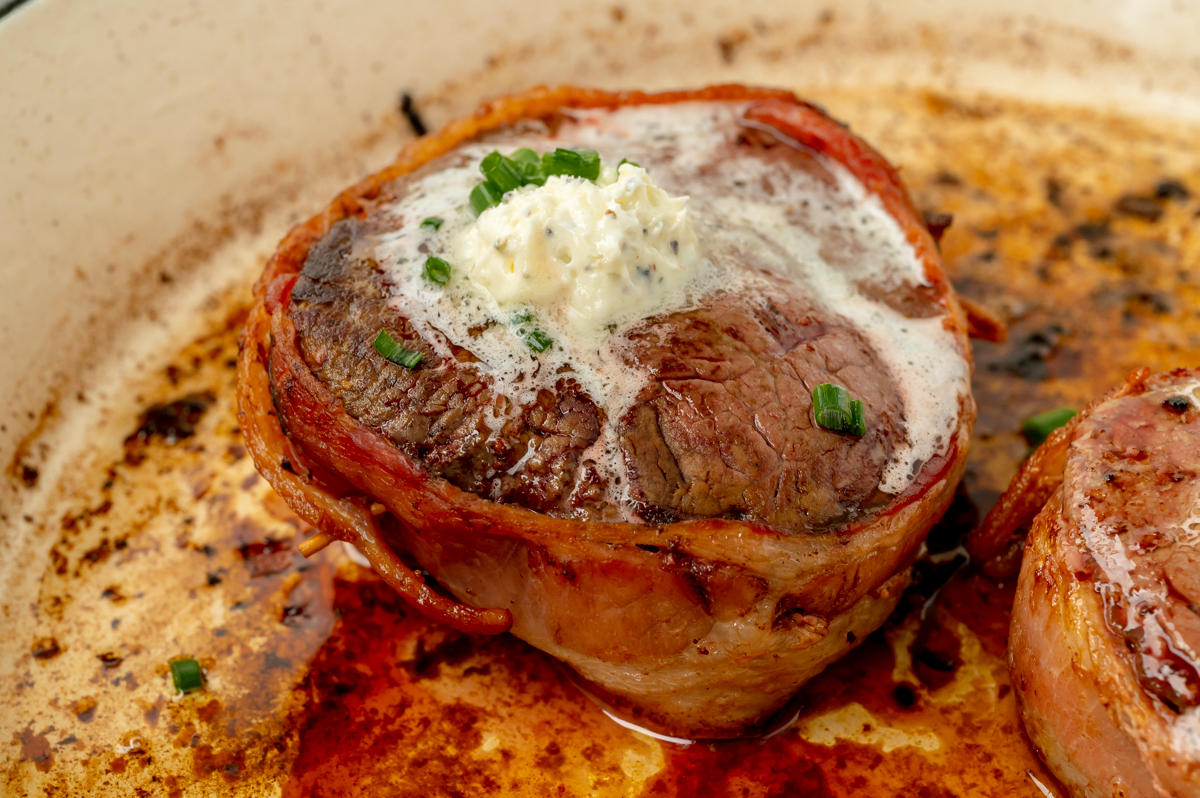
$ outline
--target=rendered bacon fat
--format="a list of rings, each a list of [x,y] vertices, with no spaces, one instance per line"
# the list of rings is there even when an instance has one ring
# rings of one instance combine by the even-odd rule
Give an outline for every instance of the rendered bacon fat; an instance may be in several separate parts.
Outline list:
[[[1050,495],[1029,531],[1020,574],[1010,637],[1010,662],[1026,728],[1044,760],[1074,796],[1200,796],[1200,557],[1195,546],[1200,539],[1200,372],[1183,370],[1149,377],[1144,370],[1131,375],[1127,384],[1091,405],[1076,421],[1046,442],[1049,449],[1026,466],[1011,488]],[[987,530],[997,541],[1030,519],[1015,497],[1007,497],[1002,522]]]
[[[782,92],[720,86],[703,92],[654,95],[545,90],[501,101],[404,150],[396,165],[343,194],[326,212],[290,233],[264,272],[243,344],[239,393],[244,426],[258,467],[301,515],[329,537],[353,541],[409,600],[433,616],[473,632],[512,632],[571,665],[624,712],[647,725],[676,734],[717,737],[752,732],[805,681],[880,625],[895,606],[925,534],[945,509],[962,472],[973,418],[965,318],[941,270],[935,246],[892,169],[876,152],[816,109]],[[434,184],[460,181],[489,149],[594,147],[606,163],[634,160],[674,196],[688,196],[709,277],[692,285],[683,302],[653,316],[612,325],[614,344],[594,364],[562,340],[510,382],[488,352],[513,320],[486,306],[463,335],[439,308],[447,295],[412,280],[404,247]],[[822,430],[812,420],[811,389],[825,381],[841,385],[866,404],[867,433],[859,439]],[[424,358],[414,371],[386,362],[370,345],[379,328]],[[424,584],[403,558],[433,574],[464,606],[456,608]]]

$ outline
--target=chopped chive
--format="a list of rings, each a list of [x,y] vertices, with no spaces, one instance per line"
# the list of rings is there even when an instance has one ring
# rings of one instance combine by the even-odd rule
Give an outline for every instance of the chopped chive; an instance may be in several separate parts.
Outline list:
[[[540,353],[545,351],[553,345],[553,341],[547,334],[540,330],[536,329],[524,336],[525,341],[529,348],[535,352]]]
[[[532,149],[522,148],[515,151],[511,157],[505,156],[498,151],[493,151],[483,158],[480,164],[480,171],[485,179],[471,191],[469,202],[476,216],[502,201],[506,193],[528,184],[543,185],[548,176],[557,175],[575,176],[594,181],[598,178],[601,164],[599,154],[591,150],[578,151],[560,148],[539,157]]]
[[[1030,446],[1035,447],[1040,446],[1053,431],[1066,424],[1078,412],[1070,408],[1060,408],[1032,416],[1021,423],[1021,431]]]
[[[203,688],[203,675],[199,663],[193,657],[183,657],[168,662],[176,691],[189,692]]]
[[[373,342],[373,346],[378,353],[391,362],[404,367],[410,370],[414,369],[419,365],[423,358],[422,354],[408,349],[397,343],[386,330],[381,329]]]
[[[542,157],[542,171],[546,176],[561,175],[578,177],[593,181],[598,178],[600,170],[600,158],[597,152],[590,150],[577,151],[559,148],[552,153],[545,153]]]
[[[851,400],[850,404],[851,416],[850,434],[859,437],[863,436],[866,432],[865,413],[865,404],[860,400]]]
[[[430,228],[438,231],[444,222],[444,219],[437,217],[428,217],[421,222],[419,226],[421,228]]]
[[[640,168],[638,164],[634,162],[624,158],[618,163],[618,171],[621,165],[628,164],[635,167]]]
[[[860,400],[851,401],[845,387],[827,383],[816,386],[813,391],[813,403],[814,415],[818,425],[830,431],[860,436],[866,433],[865,416],[865,407]]]
[[[519,325],[527,323],[531,321],[533,317],[531,312],[527,310],[522,310],[515,313],[512,317],[512,323]]]
[[[540,158],[535,151],[529,148],[521,148],[513,152],[510,158],[513,162],[519,164],[523,168],[540,165]]]
[[[489,208],[500,203],[503,198],[503,193],[487,180],[475,187],[470,194],[469,201],[477,217]]]
[[[548,176],[557,175],[573,176],[595,181],[599,176],[601,164],[599,154],[591,150],[572,150],[560,148],[539,157],[532,149],[522,148],[515,151],[511,157],[505,156],[498,151],[493,151],[483,158],[480,164],[480,171],[485,179],[472,190],[469,198],[470,204],[476,216],[501,202],[506,193],[526,185],[543,185]]]
[[[522,176],[523,184],[531,184],[542,185],[545,181],[545,176],[541,170],[541,157],[530,148],[520,148],[512,154],[511,159],[517,166]]]
[[[488,183],[499,189],[502,194],[520,187],[524,184],[522,173],[519,166],[513,161],[497,151],[493,151],[482,160],[480,168]]]
[[[449,282],[451,275],[451,267],[449,263],[440,258],[431,256],[426,259],[423,271],[425,278],[438,285],[445,285]]]

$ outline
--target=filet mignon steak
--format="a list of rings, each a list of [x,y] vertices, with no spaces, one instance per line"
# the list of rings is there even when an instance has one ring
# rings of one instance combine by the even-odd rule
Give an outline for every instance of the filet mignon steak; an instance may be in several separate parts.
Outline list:
[[[963,468],[974,415],[966,324],[930,237],[890,165],[842,126],[788,93],[729,86],[668,95],[614,94],[573,89],[543,90],[499,101],[404,150],[396,164],[344,193],[328,210],[288,235],[260,280],[241,355],[238,389],[244,428],[259,469],[323,538],[353,541],[391,583],[431,616],[475,632],[510,631],[571,665],[619,710],[646,725],[678,735],[726,736],[753,731],[806,681],[880,625],[895,606],[927,530],[945,510]],[[488,152],[595,150],[607,168],[629,160],[610,181],[649,177],[687,214],[698,251],[694,276],[646,313],[619,315],[583,335],[575,311],[514,310],[480,288],[455,245],[477,223],[467,198]],[[866,407],[863,435],[838,434],[815,423],[812,390],[823,383],[840,386]],[[420,360],[414,369],[387,360],[373,345],[381,330]],[[431,281],[420,262],[444,255],[454,271]],[[652,288],[662,260],[629,269]],[[460,603],[438,594],[413,571],[419,565]],[[547,247],[572,231],[545,226]],[[505,194],[504,204],[530,198],[523,189]]]
[[[1130,376],[1126,384],[1097,401],[1049,439],[1013,483],[1046,487],[1050,492],[1028,535],[1015,598],[1009,648],[1013,679],[1028,734],[1051,770],[1074,796],[1179,796],[1200,794],[1200,560],[1196,547],[1200,533],[1200,370],[1183,370],[1151,376],[1146,368]],[[1031,519],[1003,508],[999,512],[1016,531]]]

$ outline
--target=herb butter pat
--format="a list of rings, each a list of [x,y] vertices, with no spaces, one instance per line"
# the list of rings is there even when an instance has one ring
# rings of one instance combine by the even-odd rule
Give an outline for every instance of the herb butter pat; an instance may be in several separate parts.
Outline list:
[[[542,186],[528,185],[507,193],[503,202],[484,211],[464,232],[458,251],[469,278],[489,292],[501,307],[531,307],[581,331],[591,331],[621,320],[646,317],[678,295],[703,260],[689,214],[687,197],[673,197],[656,185],[644,169],[626,162],[617,170],[605,169],[596,182],[574,177],[552,176]]]

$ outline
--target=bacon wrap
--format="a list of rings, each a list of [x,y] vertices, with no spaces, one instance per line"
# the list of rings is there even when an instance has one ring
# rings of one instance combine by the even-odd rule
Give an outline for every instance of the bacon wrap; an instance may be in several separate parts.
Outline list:
[[[520,506],[491,502],[429,475],[423,466],[345,412],[339,400],[307,369],[287,307],[289,291],[311,248],[341,219],[362,214],[382,186],[486,132],[520,121],[545,117],[565,108],[599,108],[692,101],[751,101],[746,119],[838,161],[881,199],[924,264],[926,278],[965,359],[970,361],[966,318],[945,276],[934,241],[891,165],[844,126],[786,92],[729,85],[694,92],[612,93],[571,88],[540,89],[485,105],[475,114],[406,146],[393,165],[344,192],[322,213],[289,232],[255,286],[256,301],[244,333],[239,363],[239,411],[257,467],[300,516],[328,537],[353,542],[408,602],[434,619],[477,634],[511,631],[565,661],[606,690],[612,702],[645,725],[675,733],[720,737],[751,731],[805,681],[879,625],[894,607],[929,527],[944,513],[961,476],[975,411],[969,396],[961,409],[959,426],[945,453],[925,464],[912,484],[881,511],[826,533],[805,535],[738,520],[710,519],[666,524],[600,523],[551,517]],[[717,680],[706,682],[707,698],[672,703],[666,688],[653,696],[612,686],[626,678],[654,681],[646,671],[694,662],[696,643],[718,623],[754,615],[766,611],[764,642],[724,652],[731,666],[754,676],[744,707],[710,711]],[[435,594],[384,542],[385,535],[397,541],[463,603]],[[390,531],[382,537],[370,503],[386,506]],[[486,609],[489,596],[514,609]],[[296,474],[279,466],[287,458]]]
[[[1051,437],[1028,461],[969,545],[994,571],[1007,573],[1016,557],[1007,554],[1015,540],[1024,542],[1009,634],[1009,663],[1025,729],[1039,755],[1072,797],[1147,797],[1200,795],[1200,755],[1196,741],[1196,719],[1200,709],[1200,560],[1196,550],[1194,522],[1200,483],[1200,369],[1183,369],[1152,375],[1145,367],[1130,374],[1125,383],[1094,402]]]

